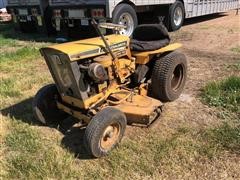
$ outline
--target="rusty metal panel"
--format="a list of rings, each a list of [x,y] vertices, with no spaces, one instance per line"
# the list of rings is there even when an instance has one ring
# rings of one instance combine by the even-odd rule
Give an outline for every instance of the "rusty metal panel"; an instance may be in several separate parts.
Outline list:
[[[160,110],[163,105],[160,101],[147,96],[143,96],[135,94],[136,95],[131,96],[114,107],[122,111],[126,116],[128,120],[128,123],[133,123],[149,125],[153,121],[159,116],[161,112]],[[120,99],[124,99],[121,96],[121,94],[118,94],[114,96],[116,97],[114,98],[118,99],[118,95]]]

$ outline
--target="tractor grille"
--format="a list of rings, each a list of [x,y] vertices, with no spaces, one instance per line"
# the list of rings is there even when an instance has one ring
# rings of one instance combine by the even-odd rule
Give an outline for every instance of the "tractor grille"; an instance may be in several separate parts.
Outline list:
[[[69,57],[65,54],[59,52],[53,49],[48,48],[45,48],[41,49],[41,53],[42,53],[48,66],[52,76],[58,88],[59,93],[63,96],[69,96],[77,98],[83,100],[87,98],[86,88],[83,81],[82,80],[81,74],[79,70],[77,62],[71,62],[69,61]]]

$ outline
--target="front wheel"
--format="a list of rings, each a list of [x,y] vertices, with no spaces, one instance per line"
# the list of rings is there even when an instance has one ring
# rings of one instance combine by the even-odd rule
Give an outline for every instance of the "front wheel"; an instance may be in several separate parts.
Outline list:
[[[165,102],[172,101],[178,98],[182,92],[185,85],[186,80],[187,76],[187,63],[185,55],[181,53],[177,52],[171,52],[168,54],[163,56],[156,60],[153,70],[152,74],[151,93],[153,97]]]
[[[69,116],[68,114],[58,109],[57,106],[56,102],[56,98],[59,98],[60,95],[59,94],[57,88],[55,84],[50,84],[43,87],[38,91],[33,100],[32,104],[33,114],[36,119],[42,123],[46,125],[56,123],[61,121],[65,119]]]
[[[84,139],[86,149],[89,153],[95,157],[101,157],[107,155],[121,140],[124,134],[126,128],[127,120],[126,122],[126,117],[124,113],[117,109],[112,107],[107,107],[96,114],[92,119],[88,125],[85,132]]]
[[[123,4],[125,3],[118,5],[113,12],[113,16],[112,19],[113,23],[120,24],[126,26],[126,28],[119,31],[120,34],[124,35],[131,36],[134,30],[138,24],[138,21],[136,12],[132,6],[128,4]]]

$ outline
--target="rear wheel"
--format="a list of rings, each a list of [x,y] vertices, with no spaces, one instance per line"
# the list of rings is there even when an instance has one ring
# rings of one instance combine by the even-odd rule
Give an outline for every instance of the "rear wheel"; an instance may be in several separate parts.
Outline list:
[[[183,53],[176,52],[172,52],[156,60],[153,70],[152,75],[152,82],[151,89],[152,93],[151,93],[153,97],[165,102],[172,101],[178,98],[182,92],[185,85],[187,74],[187,63],[186,58]]]
[[[171,31],[175,31],[181,28],[182,24],[183,24],[185,15],[184,4],[180,1],[176,1],[175,3],[171,5],[170,9],[169,18],[169,26],[171,27],[169,27]]]
[[[88,152],[95,157],[101,157],[107,155],[121,140],[124,134],[126,127],[127,122],[126,119],[125,115],[119,110],[111,107],[107,107],[101,111],[96,114],[92,119],[88,125],[85,132],[84,138],[85,146]]]
[[[112,19],[113,23],[120,24],[126,26],[126,28],[119,31],[120,34],[124,35],[131,36],[134,30],[138,23],[137,15],[134,9],[131,5],[122,3],[124,4],[117,5],[113,13],[113,15]]]
[[[59,122],[65,119],[69,116],[68,114],[62,111],[57,108],[56,99],[60,97],[57,88],[54,84],[50,84],[43,87],[38,91],[33,100],[32,106],[33,110],[34,117],[39,121],[44,124],[47,125],[47,124],[51,124]]]

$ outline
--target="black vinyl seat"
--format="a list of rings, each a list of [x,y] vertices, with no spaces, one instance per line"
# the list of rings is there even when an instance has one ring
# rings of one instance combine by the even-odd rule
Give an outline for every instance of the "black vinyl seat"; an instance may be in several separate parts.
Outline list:
[[[144,24],[136,27],[133,33],[132,38],[130,42],[130,47],[132,51],[151,51],[159,49],[166,46],[170,43],[170,38],[167,30],[165,26],[161,24]]]

